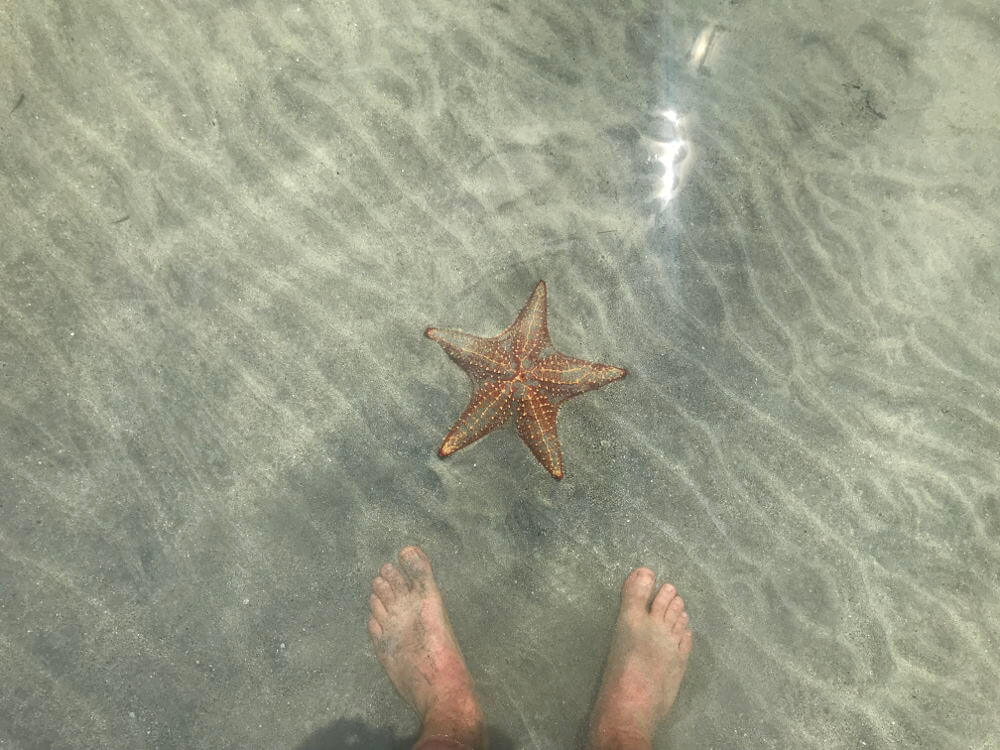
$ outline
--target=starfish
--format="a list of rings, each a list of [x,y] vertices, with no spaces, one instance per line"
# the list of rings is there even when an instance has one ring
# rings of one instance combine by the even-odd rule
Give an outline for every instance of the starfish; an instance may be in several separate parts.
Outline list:
[[[469,403],[442,442],[437,454],[444,458],[469,445],[502,426],[514,415],[518,434],[538,460],[555,479],[564,477],[562,452],[556,428],[557,412],[562,403],[571,398],[625,377],[628,373],[624,368],[572,358],[556,351],[550,341],[547,325],[546,284],[540,280],[514,322],[500,334],[491,338],[478,337],[453,329],[427,328],[425,335],[439,344],[445,351],[471,378],[474,388]]]

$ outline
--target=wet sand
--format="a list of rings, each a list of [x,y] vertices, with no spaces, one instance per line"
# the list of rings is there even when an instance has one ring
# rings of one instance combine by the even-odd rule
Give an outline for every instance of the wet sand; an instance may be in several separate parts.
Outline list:
[[[368,581],[403,544],[418,543],[430,554],[500,748],[567,748],[582,738],[626,571],[642,563],[670,578],[686,598],[696,641],[685,684],[657,748],[987,748],[1000,744],[1000,456],[1000,340],[998,23],[989,2],[900,9],[897,3],[680,4],[542,3],[88,3],[86,9],[45,1],[0,9],[0,672],[0,746],[7,748],[277,748],[402,747],[417,727],[371,655],[365,630]],[[629,368],[628,379],[570,402],[559,415],[567,478],[554,482],[509,428],[441,462],[435,450],[469,397],[467,378],[421,333],[432,325],[492,336],[508,325],[539,278],[548,281],[550,334],[561,352]]]

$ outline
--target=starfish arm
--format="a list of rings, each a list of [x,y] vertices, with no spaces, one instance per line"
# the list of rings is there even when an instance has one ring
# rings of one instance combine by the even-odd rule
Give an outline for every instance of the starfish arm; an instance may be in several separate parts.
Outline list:
[[[551,346],[547,325],[547,295],[545,281],[538,281],[531,295],[514,322],[503,334],[512,336],[513,354],[522,362],[527,359],[535,356],[544,349]]]
[[[516,371],[516,364],[510,354],[502,345],[499,338],[482,338],[452,329],[427,328],[425,335],[439,344],[451,358],[477,382],[493,379],[507,379],[513,376]]]
[[[513,384],[509,381],[492,381],[481,384],[473,394],[467,406],[444,439],[438,453],[442,458],[446,457],[483,437],[490,432],[504,425],[512,413],[513,407]]]
[[[627,370],[615,366],[568,357],[560,353],[556,353],[536,361],[528,375],[537,382],[537,387],[548,395],[550,399],[557,403],[572,397],[601,387],[611,382],[624,378],[627,374]]]
[[[563,458],[556,427],[558,405],[552,402],[544,393],[533,387],[525,386],[518,403],[516,419],[517,432],[538,460],[555,479],[563,479]]]

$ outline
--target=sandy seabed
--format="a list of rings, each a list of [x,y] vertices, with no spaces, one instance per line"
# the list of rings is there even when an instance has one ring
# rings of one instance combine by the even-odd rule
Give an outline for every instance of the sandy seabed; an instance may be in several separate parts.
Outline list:
[[[404,748],[417,726],[372,657],[365,630],[368,581],[403,544],[420,543],[434,559],[455,627],[482,693],[497,748],[569,749],[579,742],[598,680],[624,574],[645,563],[679,586],[691,614],[696,646],[679,700],[655,747],[673,750],[891,748],[986,750],[1000,746],[1000,250],[999,20],[991,3],[634,2],[32,2],[0,6],[0,681],[0,749]],[[509,429],[440,462],[434,451],[469,396],[467,379],[421,332],[430,324],[492,336],[508,325],[538,278],[548,281],[550,333],[560,351],[629,368],[630,378],[567,404],[559,418],[568,478],[555,483]]]

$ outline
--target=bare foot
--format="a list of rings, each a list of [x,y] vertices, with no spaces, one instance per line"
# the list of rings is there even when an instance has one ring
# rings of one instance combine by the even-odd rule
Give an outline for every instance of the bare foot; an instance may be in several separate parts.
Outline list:
[[[447,617],[440,592],[434,579],[429,558],[419,547],[406,547],[399,553],[399,566],[387,562],[372,583],[373,593],[370,597],[371,616],[367,624],[377,657],[400,695],[417,711],[422,721],[422,738],[443,737],[477,746],[482,742],[482,716],[475,694],[472,680]]]
[[[667,714],[677,695],[692,645],[692,639],[683,602],[671,584],[663,584],[651,602],[656,575],[647,568],[638,568],[629,575],[623,586],[620,610],[600,691],[591,719],[590,739],[592,748],[629,747],[650,748],[657,722]]]

